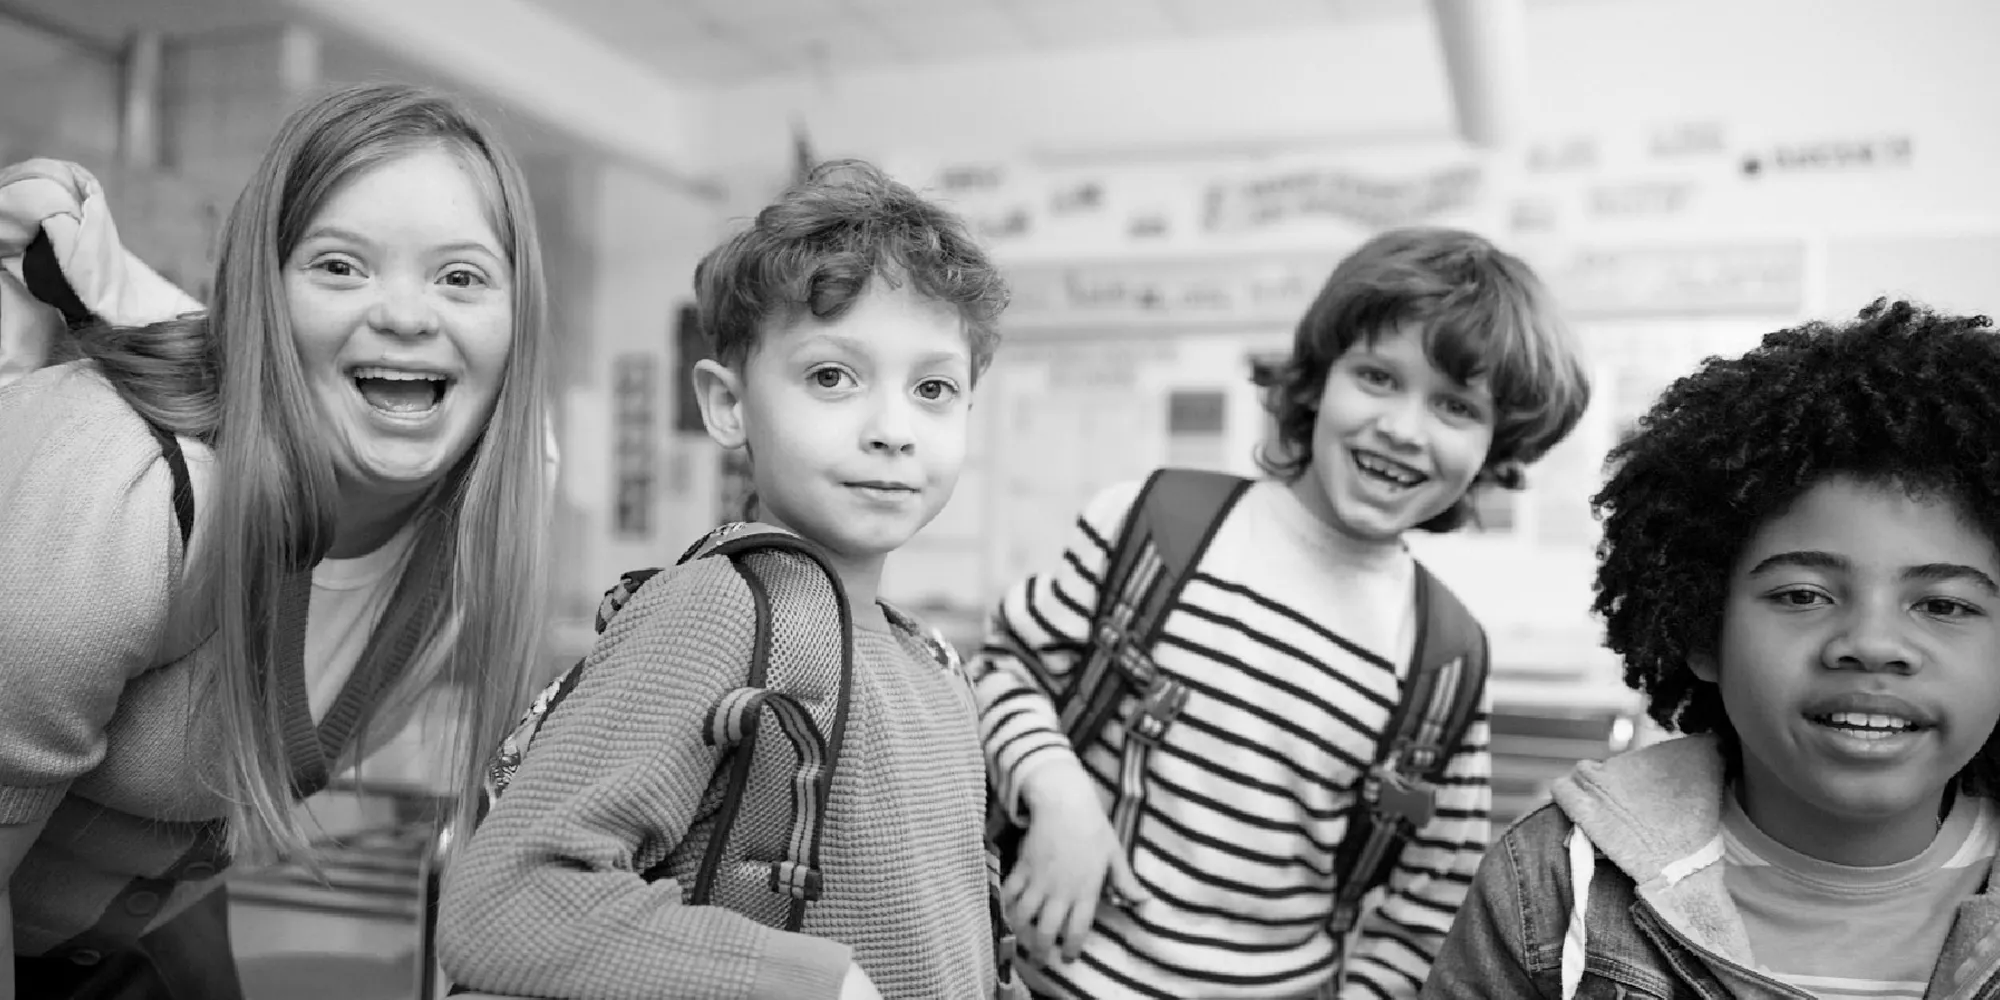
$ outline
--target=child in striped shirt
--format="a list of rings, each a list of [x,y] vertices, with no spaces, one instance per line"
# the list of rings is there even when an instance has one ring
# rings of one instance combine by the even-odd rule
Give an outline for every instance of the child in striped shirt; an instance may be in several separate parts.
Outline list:
[[[1589,388],[1579,357],[1542,284],[1525,264],[1471,233],[1426,227],[1378,235],[1339,264],[1298,326],[1291,357],[1263,380],[1277,432],[1258,456],[1265,473],[1226,514],[1167,617],[1151,656],[1192,693],[1153,753],[1130,852],[1107,818],[1126,729],[1114,720],[1090,746],[1069,746],[1051,702],[1087,654],[1098,585],[1140,484],[1112,486],[1086,505],[1064,553],[1004,596],[975,670],[985,744],[1000,803],[1027,831],[1004,890],[1030,986],[1042,997],[1301,998],[1340,988],[1343,997],[1414,996],[1488,841],[1489,768],[1484,705],[1448,768],[1433,817],[1405,848],[1378,907],[1365,915],[1352,947],[1327,925],[1343,873],[1334,861],[1421,628],[1405,531],[1453,529],[1468,520],[1468,491],[1483,484],[1520,488],[1523,469],[1568,435],[1586,406]]]

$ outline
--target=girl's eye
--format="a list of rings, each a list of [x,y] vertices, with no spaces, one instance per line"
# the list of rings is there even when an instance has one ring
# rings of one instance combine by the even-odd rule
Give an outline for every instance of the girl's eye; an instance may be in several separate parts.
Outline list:
[[[941,379],[930,379],[918,384],[917,391],[920,397],[928,401],[940,401],[948,398],[957,391],[956,386],[948,381]]]
[[[326,259],[318,262],[312,266],[330,275],[338,277],[354,277],[358,272],[352,262],[340,259]]]
[[[482,274],[470,268],[455,268],[445,273],[443,280],[447,285],[457,288],[469,288],[487,284],[486,280]]]
[[[1393,384],[1393,380],[1389,374],[1378,369],[1370,368],[1361,368],[1356,371],[1356,378],[1364,384],[1373,386],[1386,387]]]
[[[815,370],[810,374],[816,385],[824,389],[832,389],[839,388],[848,377],[845,372],[837,368],[828,367]]]

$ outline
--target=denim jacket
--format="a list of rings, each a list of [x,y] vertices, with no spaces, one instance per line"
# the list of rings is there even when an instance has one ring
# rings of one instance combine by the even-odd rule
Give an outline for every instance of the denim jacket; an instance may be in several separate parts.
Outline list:
[[[1721,831],[1724,780],[1722,759],[1711,736],[1694,736],[1669,741],[1605,761],[1584,763],[1554,786],[1554,802],[1520,821],[1489,851],[1423,990],[1422,998],[1546,998],[1550,1000],[1810,999],[1810,995],[1756,970],[1743,922],[1724,884]],[[1991,871],[1981,894],[1963,901],[1926,990],[1926,1000],[2000,1000],[2000,896]]]

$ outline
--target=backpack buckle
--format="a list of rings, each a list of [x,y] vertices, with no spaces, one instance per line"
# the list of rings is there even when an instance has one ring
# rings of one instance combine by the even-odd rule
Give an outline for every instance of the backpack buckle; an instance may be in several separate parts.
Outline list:
[[[1393,822],[1399,829],[1410,831],[1420,829],[1430,822],[1436,809],[1437,786],[1424,780],[1409,777],[1388,763],[1376,765],[1364,790],[1364,795],[1373,813],[1378,817]]]
[[[1154,677],[1128,723],[1128,739],[1155,747],[1184,708],[1189,696],[1189,690],[1176,679],[1160,673]]]
[[[820,899],[823,891],[823,876],[819,869],[788,860],[772,862],[771,869],[770,887],[773,892],[787,894],[796,899],[812,902]]]

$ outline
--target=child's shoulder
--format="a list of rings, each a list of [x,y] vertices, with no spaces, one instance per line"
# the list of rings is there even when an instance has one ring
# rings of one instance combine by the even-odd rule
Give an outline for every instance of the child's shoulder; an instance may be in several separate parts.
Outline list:
[[[1163,503],[1181,510],[1190,503],[1202,506],[1222,501],[1232,485],[1242,479],[1231,473],[1213,479],[1198,470],[1179,470],[1160,468],[1138,477],[1117,481],[1094,492],[1086,502],[1079,518],[1101,534],[1115,533],[1142,502],[1153,504]],[[1232,506],[1232,510],[1240,510],[1241,506]],[[1167,474],[1181,472],[1178,477]]]
[[[678,564],[627,572],[605,593],[597,611],[598,646],[630,640],[662,638],[706,645],[739,637],[746,650],[757,628],[757,603],[749,585],[727,558],[694,558]]]

